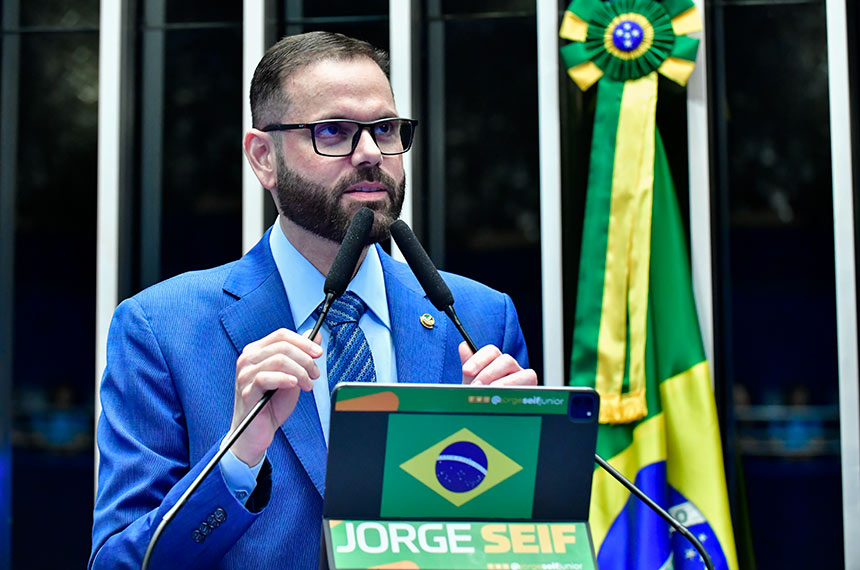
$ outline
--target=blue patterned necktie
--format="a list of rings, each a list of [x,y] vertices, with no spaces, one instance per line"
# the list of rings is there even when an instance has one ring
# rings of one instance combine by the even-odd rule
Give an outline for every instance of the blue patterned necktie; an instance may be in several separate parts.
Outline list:
[[[344,381],[359,382],[376,382],[375,369],[371,352],[366,337],[358,325],[358,321],[366,309],[366,305],[357,295],[348,291],[334,301],[324,321],[330,332],[326,363],[330,391],[339,383]],[[315,318],[319,317],[321,306],[314,313]]]

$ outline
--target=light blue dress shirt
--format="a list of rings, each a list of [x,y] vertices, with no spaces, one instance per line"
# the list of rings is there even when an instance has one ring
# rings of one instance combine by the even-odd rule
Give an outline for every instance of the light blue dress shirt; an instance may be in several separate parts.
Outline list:
[[[367,339],[374,360],[377,382],[397,382],[395,355],[383,273],[380,259],[376,247],[370,247],[357,273],[346,289],[359,296],[368,308],[358,322]],[[316,322],[312,314],[325,298],[323,291],[325,277],[287,240],[277,220],[270,234],[270,247],[284,286],[292,316],[298,332],[310,331]],[[222,459],[220,465],[226,483],[238,500],[244,504],[256,485],[256,477],[263,463],[250,468],[229,451]],[[327,377],[326,358],[329,336],[327,325],[321,328],[323,355],[316,360],[321,375],[314,382],[313,392],[325,440],[328,443],[331,402]]]

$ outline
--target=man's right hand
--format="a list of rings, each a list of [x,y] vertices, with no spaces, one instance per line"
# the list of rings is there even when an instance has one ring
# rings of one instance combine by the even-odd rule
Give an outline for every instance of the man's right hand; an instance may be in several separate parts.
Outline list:
[[[313,390],[313,379],[319,378],[320,372],[314,360],[322,355],[322,348],[316,343],[302,335],[286,329],[279,329],[261,339],[246,346],[237,360],[234,407],[231,431],[237,427],[253,407],[268,390],[278,390],[275,394],[232,447],[233,454],[249,466],[254,466],[262,460],[277,431],[294,410],[301,390],[308,391]]]

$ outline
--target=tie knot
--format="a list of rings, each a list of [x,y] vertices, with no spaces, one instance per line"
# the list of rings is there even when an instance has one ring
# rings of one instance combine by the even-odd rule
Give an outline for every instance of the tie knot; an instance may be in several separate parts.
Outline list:
[[[350,322],[357,323],[366,309],[365,303],[353,292],[347,291],[337,299],[333,303],[325,319],[326,324],[330,327],[339,325]]]

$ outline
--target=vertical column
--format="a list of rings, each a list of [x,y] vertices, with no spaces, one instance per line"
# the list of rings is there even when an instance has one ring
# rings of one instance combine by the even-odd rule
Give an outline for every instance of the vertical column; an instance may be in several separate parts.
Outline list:
[[[827,0],[826,5],[828,68],[833,196],[839,386],[840,429],[845,568],[860,568],[860,543],[856,540],[860,533],[860,415],[858,411],[858,357],[855,238],[853,192],[853,171],[851,145],[847,26],[845,2],[839,0]]]
[[[123,16],[126,6],[126,0],[103,0],[100,4],[99,61],[98,153],[97,214],[96,317],[95,408],[95,416],[97,421],[100,413],[99,386],[101,374],[106,364],[105,348],[110,320],[118,299],[118,268],[119,218],[121,179],[122,119],[121,88],[123,45],[122,38]],[[99,455],[96,447],[95,454],[96,483],[97,485]]]
[[[247,94],[256,65],[266,51],[266,0],[244,0],[243,9],[243,91]],[[247,161],[242,156],[242,252],[247,252],[260,238],[263,232],[264,225],[272,221],[264,219],[265,193]],[[244,96],[242,100],[243,129],[251,128],[251,114],[248,97]]]
[[[11,566],[11,532],[12,462],[11,451],[13,356],[14,274],[16,182],[17,172],[18,89],[20,36],[16,33],[1,33],[0,38],[0,113],[0,567],[7,568]],[[19,21],[19,4],[17,0],[7,0],[2,3],[3,21],[6,28],[17,26]]]
[[[692,283],[701,333],[708,362],[714,363],[713,304],[713,293],[710,192],[707,68],[707,56],[704,30],[701,35],[695,70],[687,85],[687,114],[689,179],[690,204],[689,202]],[[696,0],[697,6],[704,19],[705,9],[703,0]]]
[[[412,99],[412,0],[391,0],[389,4],[389,25],[391,72],[391,82],[399,115],[413,118]],[[413,150],[403,155],[403,164],[406,175],[406,191],[401,217],[409,226],[413,225],[413,190],[412,156]],[[404,260],[396,245],[392,241],[392,249],[397,259]]]
[[[544,382],[548,385],[563,385],[567,376],[564,366],[563,327],[564,306],[562,288],[561,179],[559,88],[558,2],[554,0],[537,0],[538,80],[540,200],[542,302],[543,312]]]

